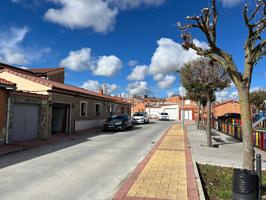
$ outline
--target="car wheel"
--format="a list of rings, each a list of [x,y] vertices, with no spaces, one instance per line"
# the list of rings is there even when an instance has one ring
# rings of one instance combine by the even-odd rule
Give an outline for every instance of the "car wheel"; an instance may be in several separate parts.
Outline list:
[[[126,125],[124,124],[122,127],[122,131],[126,131],[127,129]]]

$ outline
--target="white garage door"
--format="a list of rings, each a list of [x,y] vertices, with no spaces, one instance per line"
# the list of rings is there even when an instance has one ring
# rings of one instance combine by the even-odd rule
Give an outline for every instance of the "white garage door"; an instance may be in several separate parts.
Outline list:
[[[178,114],[178,112],[176,108],[166,108],[165,107],[164,112],[168,113],[170,121],[171,120],[177,120]]]
[[[32,104],[14,103],[13,120],[12,131],[10,134],[10,138],[9,138],[11,142],[22,141],[28,140],[35,139],[38,137],[39,122],[39,106],[37,105]]]
[[[192,120],[193,116],[192,118],[192,111],[190,110],[185,110],[184,113],[184,119],[187,120]],[[182,118],[182,110],[181,112],[181,120]]]

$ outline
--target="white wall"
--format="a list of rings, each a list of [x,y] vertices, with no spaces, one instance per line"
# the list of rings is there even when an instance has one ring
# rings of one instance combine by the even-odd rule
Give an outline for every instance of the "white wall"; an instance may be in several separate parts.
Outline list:
[[[80,131],[88,129],[98,128],[102,127],[105,120],[83,120],[81,121],[76,121],[75,124],[75,131]]]
[[[179,109],[178,105],[169,105],[165,106],[162,106],[162,111],[167,112],[169,115],[169,119],[175,120],[179,120]]]

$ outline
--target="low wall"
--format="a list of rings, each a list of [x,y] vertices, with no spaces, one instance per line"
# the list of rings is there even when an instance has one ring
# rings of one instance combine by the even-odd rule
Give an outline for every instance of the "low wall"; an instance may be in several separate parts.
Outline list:
[[[80,131],[88,129],[97,128],[102,127],[105,120],[101,120],[99,119],[97,120],[86,120],[76,121],[75,124],[75,131]]]

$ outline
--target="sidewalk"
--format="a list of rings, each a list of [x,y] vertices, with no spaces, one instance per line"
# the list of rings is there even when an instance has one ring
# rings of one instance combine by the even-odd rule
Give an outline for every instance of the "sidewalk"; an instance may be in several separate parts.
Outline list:
[[[117,192],[113,200],[152,200],[156,199],[159,200],[163,199],[168,200],[187,200],[198,199],[198,194],[190,151],[189,151],[186,137],[181,129],[180,125],[173,125],[166,133],[145,158],[137,167],[136,169]]]
[[[18,152],[35,148],[40,147],[46,145],[59,144],[57,143],[67,142],[84,138],[85,137],[92,136],[101,130],[102,129],[90,129],[80,132],[66,134],[64,133],[60,133],[52,135],[48,140],[32,140],[20,142],[18,142],[10,144],[0,144],[0,157],[4,155],[6,155]]]
[[[187,131],[189,140],[189,144],[191,148],[193,156],[194,161],[198,163],[205,164],[210,164],[220,166],[237,168],[241,168],[243,163],[243,144],[241,141],[237,140],[232,137],[222,133],[213,129],[212,130],[212,134],[213,144],[216,144],[220,147],[216,148],[208,148],[206,145],[207,139],[206,130],[197,130],[195,125],[187,125]],[[259,149],[255,147],[255,153],[260,153],[262,157],[262,168],[266,170],[266,152]]]

